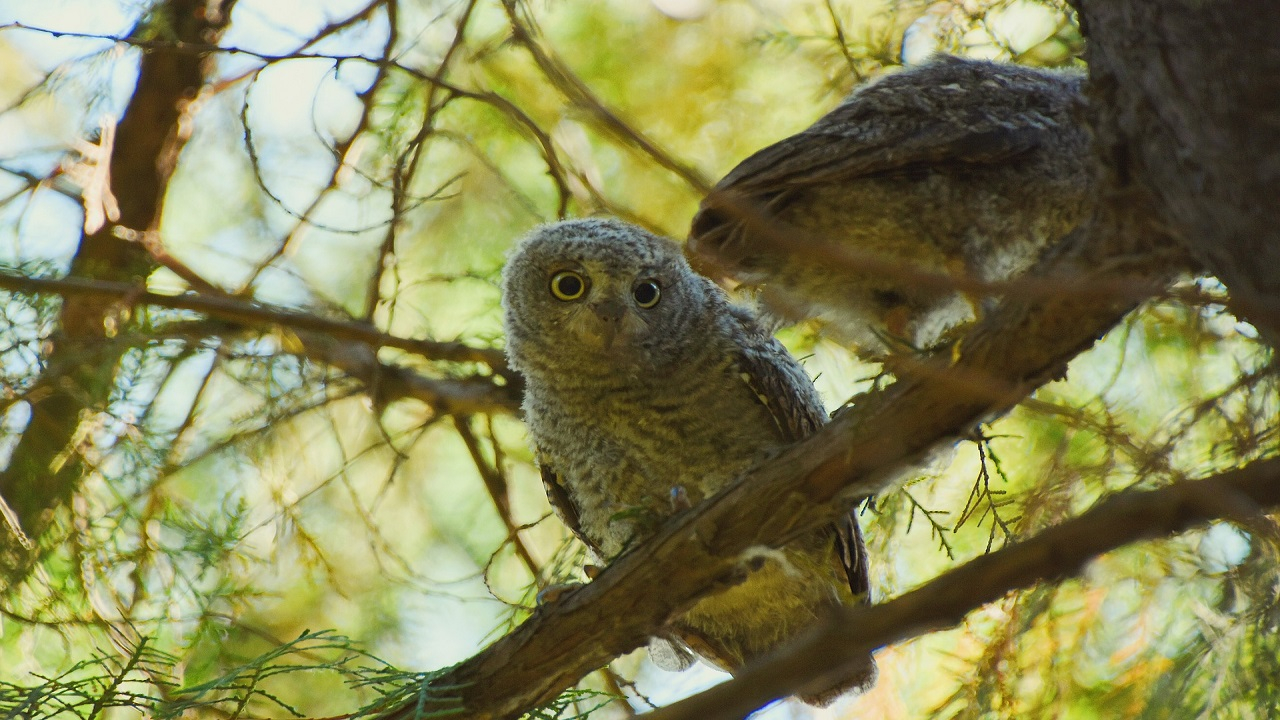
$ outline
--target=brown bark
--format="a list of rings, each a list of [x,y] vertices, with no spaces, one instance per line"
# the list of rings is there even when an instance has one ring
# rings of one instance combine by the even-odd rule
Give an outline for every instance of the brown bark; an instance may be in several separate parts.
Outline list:
[[[1010,304],[985,321],[963,344],[958,365],[915,375],[845,413],[823,431],[689,514],[606,570],[594,583],[539,611],[517,630],[438,679],[439,707],[457,707],[471,717],[511,717],[550,698],[593,668],[642,643],[647,633],[717,584],[733,580],[735,556],[753,543],[775,544],[835,516],[851,498],[883,489],[886,468],[906,462],[1012,403],[1063,369],[1125,310],[1098,294],[1078,293],[1035,304]],[[1280,30],[1264,0],[1107,0],[1075,0],[1087,28],[1097,146],[1108,173],[1107,188],[1083,251],[1064,263],[1079,273],[1092,266],[1149,277],[1160,256],[1170,258],[1166,231],[1228,285],[1235,311],[1254,322],[1273,344],[1280,335],[1280,250],[1274,218],[1280,192]],[[850,614],[823,640],[815,633],[790,653],[895,640],[953,621],[999,591],[1072,570],[1090,556],[1133,539],[1169,532],[1206,519],[1231,515],[1250,502],[1275,505],[1275,460],[1212,481],[1120,498],[1037,539],[970,563],[939,582],[954,591],[935,599],[914,593],[894,603]],[[782,673],[729,712],[720,704],[733,690],[689,706],[736,716],[766,700],[803,687],[802,675]],[[752,670],[740,685],[766,681]],[[403,707],[391,717],[411,717],[414,707]],[[1153,513],[1145,503],[1169,501]],[[758,672],[776,677],[779,666]],[[671,711],[669,717],[702,716]],[[864,635],[859,624],[879,629]]]
[[[846,608],[729,682],[645,716],[656,720],[709,720],[739,718],[773,700],[801,689],[875,648],[959,623],[968,613],[1017,589],[1078,574],[1087,562],[1101,554],[1139,540],[1166,536],[1217,518],[1250,519],[1263,510],[1280,505],[1280,459],[1271,459],[1204,480],[1188,481],[1154,491],[1124,493],[1034,537],[973,560],[900,597],[875,606]]]
[[[589,672],[645,642],[650,634],[701,596],[745,573],[736,558],[751,545],[776,545],[834,519],[855,500],[888,489],[893,479],[892,469],[907,465],[942,443],[951,442],[984,419],[1011,406],[1045,381],[1063,375],[1067,361],[1089,346],[1130,308],[1132,301],[1087,289],[1112,286],[1116,277],[1132,276],[1144,283],[1181,265],[1183,255],[1164,253],[1169,244],[1139,202],[1126,201],[1123,211],[1106,203],[1091,229],[1069,239],[1037,272],[1061,282],[1075,280],[1081,290],[1038,301],[1011,302],[987,318],[964,340],[958,361],[911,368],[910,377],[861,400],[818,433],[697,508],[674,519],[661,533],[616,561],[592,583],[535,612],[522,626],[443,675],[423,691],[440,699],[421,706],[425,710],[453,709],[476,718],[511,718],[554,697]],[[391,712],[387,718],[411,718],[420,706],[413,702]],[[1106,268],[1110,282],[1097,282],[1097,268]]]
[[[1095,120],[1098,141],[1118,178],[1140,186],[1154,197],[1158,214],[1169,231],[1227,286],[1234,312],[1256,324],[1273,347],[1280,341],[1280,170],[1280,23],[1276,22],[1277,5],[1269,0],[1075,0],[1088,41],[1086,56],[1099,112]]]
[[[31,406],[31,417],[7,468],[0,475],[0,497],[9,505],[19,528],[7,528],[0,536],[0,575],[15,583],[25,575],[29,558],[26,538],[37,538],[47,526],[53,510],[73,493],[86,469],[74,445],[84,412],[103,407],[111,393],[116,365],[126,348],[117,343],[107,343],[106,313],[110,308],[89,295],[65,298],[43,374],[26,397]],[[204,55],[158,46],[142,54],[136,89],[117,131],[111,154],[111,190],[119,204],[119,221],[105,223],[98,231],[85,235],[70,268],[73,276],[138,283],[157,265],[141,245],[126,238],[158,227],[164,196],[178,156],[186,138],[183,126],[187,107],[204,82]],[[214,42],[224,27],[234,0],[174,0],[153,9],[149,26],[136,28],[135,33],[158,29],[170,32],[169,40],[204,44]]]
[[[300,341],[304,355],[339,369],[364,384],[373,400],[381,404],[408,397],[430,405],[436,414],[518,414],[522,387],[520,376],[507,368],[504,354],[498,349],[472,346],[465,343],[391,336],[367,322],[336,318],[265,305],[223,295],[196,293],[164,295],[147,291],[140,285],[74,278],[38,278],[0,273],[0,288],[32,293],[51,293],[83,303],[92,300],[120,311],[143,305],[196,311],[225,322],[226,333],[260,330],[275,325],[291,330]],[[490,374],[458,378],[428,378],[406,367],[382,363],[376,353],[381,347],[396,348],[432,361],[474,364],[487,367]]]

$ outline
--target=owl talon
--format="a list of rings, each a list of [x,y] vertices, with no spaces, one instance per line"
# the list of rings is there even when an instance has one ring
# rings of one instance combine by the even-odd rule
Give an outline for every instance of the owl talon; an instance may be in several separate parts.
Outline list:
[[[602,571],[602,568],[596,565],[590,564],[583,565],[583,571],[589,580],[594,580],[599,576]]]

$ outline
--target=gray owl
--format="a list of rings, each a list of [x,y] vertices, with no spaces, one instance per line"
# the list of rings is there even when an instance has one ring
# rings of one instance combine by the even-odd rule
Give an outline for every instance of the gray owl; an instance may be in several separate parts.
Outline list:
[[[605,563],[648,536],[673,513],[712,495],[773,452],[812,433],[828,418],[811,381],[793,357],[744,310],[731,304],[723,289],[692,271],[676,243],[615,220],[584,219],[543,226],[526,237],[510,257],[502,276],[508,360],[526,379],[524,414],[548,496],[563,521]],[[671,639],[731,673],[801,631],[832,606],[869,602],[869,587],[863,542],[852,512],[840,524],[801,537],[783,549],[754,559],[748,581],[701,600],[668,629]],[[803,700],[822,705],[848,689],[868,687],[875,679],[875,665],[870,655],[828,688]]]
[[[714,275],[726,275],[755,290],[769,313],[788,319],[816,318],[868,356],[879,356],[896,343],[926,350],[981,313],[982,303],[922,275],[963,277],[985,282],[1009,279],[1029,267],[1043,247],[1063,236],[1084,218],[1093,181],[1087,132],[1078,116],[1083,75],[944,56],[865,85],[811,127],[749,156],[718,183],[693,220],[687,249],[695,266]]]

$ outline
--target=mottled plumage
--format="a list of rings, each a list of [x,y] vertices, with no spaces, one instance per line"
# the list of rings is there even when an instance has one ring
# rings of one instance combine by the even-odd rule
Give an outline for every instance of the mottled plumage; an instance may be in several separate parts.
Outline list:
[[[776,450],[815,431],[827,418],[811,381],[793,357],[745,311],[732,305],[722,290],[691,270],[675,243],[618,221],[588,219],[543,226],[524,239],[506,264],[503,286],[508,357],[526,379],[525,418],[552,504],[577,535],[606,563],[651,533],[687,499],[696,505]],[[671,636],[730,672],[805,628],[829,606],[868,601],[867,568],[854,516],[840,525],[801,538],[780,553],[769,554],[743,584],[702,600],[670,628]],[[866,663],[807,701],[824,703],[846,689],[870,685],[876,670],[869,656]]]
[[[1077,114],[1083,75],[947,57],[884,77],[861,88],[809,128],[749,156],[717,184],[692,222],[688,249],[695,266],[757,288],[761,302],[772,313],[790,319],[817,317],[869,355],[884,353],[886,335],[923,349],[935,345],[951,328],[971,320],[978,311],[964,295],[910,275],[910,271],[998,282],[1026,269],[1045,245],[1060,238],[1083,219],[1092,182],[1087,133]],[[880,265],[857,265],[861,257],[880,261]]]

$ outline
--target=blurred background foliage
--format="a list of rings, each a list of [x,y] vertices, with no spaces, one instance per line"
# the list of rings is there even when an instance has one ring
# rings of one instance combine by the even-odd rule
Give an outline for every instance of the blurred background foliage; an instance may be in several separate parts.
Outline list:
[[[496,0],[238,0],[195,105],[150,251],[169,255],[144,280],[156,292],[196,289],[330,318],[366,320],[390,335],[501,348],[497,279],[506,249],[533,225],[563,217],[606,212],[680,239],[705,188],[749,153],[811,123],[858,83],[940,51],[1050,66],[1076,65],[1083,39],[1064,3],[1038,0],[651,0],[500,2]],[[0,708],[7,717],[332,717],[411,691],[420,674],[466,658],[526,615],[540,586],[579,576],[582,554],[550,512],[511,402],[467,407],[378,390],[286,321],[247,327],[186,310],[121,307],[112,341],[126,344],[101,393],[88,389],[73,452],[86,463],[75,489],[36,542],[37,564],[0,594]],[[1120,550],[1094,561],[1081,578],[1017,593],[972,614],[959,627],[881,650],[879,686],[823,712],[783,702],[769,716],[949,718],[1271,717],[1277,694],[1276,528],[1222,524]],[[1207,475],[1277,451],[1278,384],[1270,353],[1222,307],[1151,301],[1055,381],[899,491],[878,498],[864,513],[876,596],[893,597],[966,560],[1062,521],[1121,489]],[[102,148],[131,100],[141,53],[169,38],[165,4],[135,0],[0,0],[0,261],[10,274],[59,278],[72,263],[86,224],[104,209]],[[31,388],[48,367],[59,296],[9,290],[0,304],[0,459],[11,465],[30,416]],[[652,669],[640,650],[541,713],[617,717],[647,702],[668,702],[724,678],[704,667],[677,676]],[[809,328],[782,331],[833,409],[885,378]],[[496,367],[383,347],[377,359],[429,379],[508,383]]]

